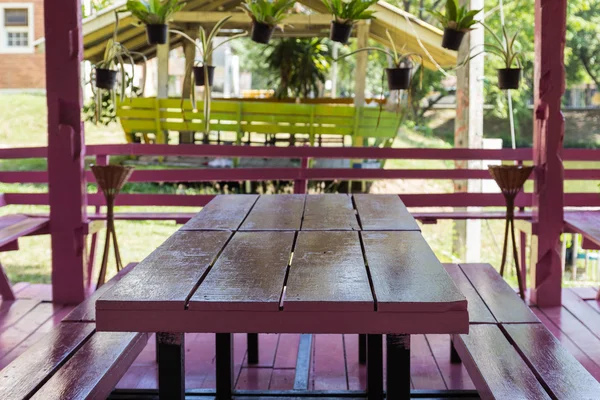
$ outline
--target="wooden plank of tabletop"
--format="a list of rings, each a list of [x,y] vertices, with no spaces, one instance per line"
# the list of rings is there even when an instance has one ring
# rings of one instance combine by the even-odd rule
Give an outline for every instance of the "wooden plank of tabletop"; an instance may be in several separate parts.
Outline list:
[[[503,279],[491,265],[487,264],[458,264],[486,304],[489,309],[499,323],[535,323],[540,321],[523,301],[517,296],[515,292]]]
[[[197,214],[186,223],[180,230],[237,230],[259,197],[258,195],[218,195],[212,200]]]
[[[96,301],[96,309],[118,309],[122,308],[163,310],[184,309],[186,301],[232,235],[227,231],[178,231],[152,253]]]
[[[259,198],[241,227],[240,230],[300,230],[304,208],[305,195],[297,195],[264,195]]]
[[[405,230],[409,231],[414,230],[420,230],[419,226],[398,195],[393,195],[353,194],[354,201],[358,214],[362,230]]]
[[[467,302],[424,239],[419,231],[389,231],[385,232],[361,232],[367,263],[371,275],[378,311],[407,312],[441,312],[455,310],[467,312]]]
[[[211,270],[190,299],[189,310],[218,310],[275,311],[279,310],[279,304],[292,251],[295,233],[291,232],[259,231],[261,232],[237,232],[230,241]]]
[[[444,264],[443,266],[461,292],[466,297],[468,302],[469,322],[472,323],[496,323],[496,320],[491,313],[484,302],[481,298],[476,290],[472,285],[461,269],[458,264]]]
[[[374,311],[374,302],[364,261],[358,232],[346,231],[327,232],[323,231],[303,231],[298,234],[287,282],[283,306],[283,311]]]
[[[307,195],[305,205],[304,217],[302,225],[302,230],[358,230],[360,229],[350,196],[343,194],[326,194],[322,195]]]

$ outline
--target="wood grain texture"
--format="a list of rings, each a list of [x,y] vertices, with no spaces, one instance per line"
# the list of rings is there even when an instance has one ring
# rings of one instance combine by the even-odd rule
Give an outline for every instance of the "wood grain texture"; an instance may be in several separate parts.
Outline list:
[[[212,200],[196,215],[187,222],[180,230],[234,230],[238,229],[257,200],[259,195],[218,195]]]
[[[27,398],[56,371],[59,367],[94,331],[94,324],[60,324],[53,330],[5,368],[0,375],[0,399],[18,399]]]
[[[299,230],[301,225],[304,208],[305,195],[263,195],[257,201],[241,227],[240,230]]]
[[[460,264],[461,268],[469,280],[487,305],[489,309],[499,323],[535,323],[539,321],[526,304],[518,297],[513,289],[508,285],[491,265],[487,264]]]
[[[96,308],[118,309],[124,307],[131,309],[184,309],[187,300],[207,270],[214,261],[232,234],[227,231],[178,231],[123,278],[96,301]]]
[[[191,298],[189,304],[190,310],[245,310],[263,311],[268,310],[275,311],[279,309],[279,303],[295,236],[295,232],[237,232],[226,247],[204,280]]]
[[[357,210],[362,230],[420,230],[419,226],[400,198],[396,195],[391,194],[387,195],[357,194],[352,196]]]
[[[116,275],[98,289],[89,297],[70,312],[62,321],[65,322],[95,322],[96,306],[96,301],[106,292],[131,271],[138,263],[130,263]]]
[[[443,264],[444,268],[460,291],[466,298],[468,303],[469,321],[471,323],[496,323],[496,321],[484,302],[463,272],[457,264]]]
[[[358,230],[360,229],[353,206],[351,198],[347,195],[343,194],[325,194],[321,195],[307,195],[306,199],[303,224],[302,225],[302,230]]]
[[[534,371],[545,383],[555,398],[563,400],[591,400],[600,398],[600,383],[586,371],[584,367],[575,359],[542,324],[514,324],[512,325],[504,325],[503,328],[514,342],[518,351]]]
[[[0,301],[0,332],[4,331],[4,330],[17,322],[38,305],[41,301],[38,299],[18,299],[14,301]]]
[[[88,399],[104,399],[110,394],[120,379],[147,343],[147,334],[141,333],[106,333],[100,332],[95,334],[40,388],[31,399],[39,400]]]
[[[17,239],[22,236],[29,234],[46,227],[49,222],[49,218],[36,218],[23,215],[8,215],[0,217],[0,247],[5,245]]]
[[[524,399],[533,400],[550,398],[531,371],[514,348],[508,341],[498,326],[493,324],[484,324],[480,325],[471,325],[469,334],[454,335],[453,342],[482,399],[496,399],[500,400],[513,399]]]
[[[564,217],[565,226],[573,232],[581,234],[587,239],[597,245],[600,245],[600,212],[594,211],[578,211],[576,212],[565,212]]]
[[[374,302],[365,265],[359,238],[358,232],[345,231],[327,232],[322,231],[316,232],[299,232],[288,278],[283,307],[284,311],[365,311],[374,310]]]
[[[452,310],[463,311],[467,315],[467,302],[423,238],[420,232],[414,231],[393,231],[389,232],[361,232],[368,266],[372,279],[378,311],[441,312]]]

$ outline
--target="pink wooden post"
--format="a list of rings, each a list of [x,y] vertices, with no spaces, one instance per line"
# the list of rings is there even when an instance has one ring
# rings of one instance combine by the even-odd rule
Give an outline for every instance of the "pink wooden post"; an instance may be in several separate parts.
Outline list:
[[[564,173],[562,159],[562,146],[564,134],[564,120],[561,110],[561,98],[565,90],[564,51],[566,24],[566,0],[535,0],[535,69],[534,76],[535,88],[534,119],[534,158],[536,183],[533,201],[533,215],[534,231],[538,235],[532,242],[532,266],[533,282],[530,299],[541,306],[559,306],[561,302],[561,289],[562,277],[560,253],[560,237],[563,227],[563,185]]]
[[[80,0],[64,0],[59,7],[49,1],[45,1],[44,16],[46,47],[46,79],[48,118],[48,172],[50,213],[51,223],[53,300],[58,303],[73,304],[81,302],[84,298],[84,222],[86,218],[86,185],[84,171],[84,161],[85,147],[83,127],[80,117],[82,102],[80,71],[80,64],[83,55]]]
[[[304,156],[301,160],[301,164],[300,169],[301,179],[298,179],[294,181],[294,193],[297,194],[306,194],[307,192],[307,186],[306,171],[308,167],[308,158]]]

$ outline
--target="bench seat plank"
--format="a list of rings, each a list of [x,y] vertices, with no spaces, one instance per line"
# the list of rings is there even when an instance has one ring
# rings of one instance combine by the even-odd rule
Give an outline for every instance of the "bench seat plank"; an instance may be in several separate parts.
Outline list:
[[[116,285],[109,289],[96,302],[96,309],[109,308],[118,308],[126,304],[128,308],[145,309],[184,309],[187,301],[206,272],[215,260],[231,236],[231,231],[178,231],[139,264]]]
[[[306,197],[304,216],[302,230],[360,230],[353,205],[351,197],[344,194],[327,194],[325,195],[310,195]]]
[[[460,292],[419,231],[389,231],[387,232],[362,232],[366,259],[372,279],[374,292],[376,299],[378,311],[440,312],[450,310],[464,311],[464,315],[467,316],[467,300]]]
[[[284,300],[283,309],[289,311],[374,311],[375,306],[364,261],[358,233],[350,231],[325,232],[321,231],[303,231],[299,232],[290,269]]]
[[[397,195],[384,195],[356,194],[353,196],[356,209],[357,209],[362,230],[420,230],[419,226],[402,201]]]
[[[96,308],[96,301],[113,286],[135,267],[139,263],[130,263],[123,269],[99,288],[89,297],[72,310],[61,322],[95,322]]]
[[[189,304],[189,310],[234,310],[257,311],[278,311],[295,235],[295,232],[237,232],[222,253],[212,268],[191,298]]]
[[[21,237],[32,233],[46,227],[49,222],[49,218],[39,218],[29,217],[25,215],[8,215],[0,217],[0,247],[4,246],[16,240]]]
[[[184,225],[180,230],[237,230],[244,220],[258,198],[258,195],[218,195],[212,200],[197,214]]]
[[[27,398],[44,383],[46,379],[58,369],[66,359],[76,351],[86,339],[94,333],[94,324],[60,324],[2,370],[0,374],[0,399],[18,399]]]
[[[499,323],[539,323],[540,321],[525,303],[516,295],[514,290],[510,287],[492,266],[488,264],[459,264],[461,268],[473,286],[487,305],[489,309]]]
[[[594,243],[596,245],[600,245],[600,212],[596,211],[579,211],[575,212],[565,212],[564,219],[565,226],[569,231],[583,235],[587,239]]]
[[[508,341],[498,326],[493,324],[470,325],[469,334],[453,335],[453,343],[462,360],[480,395],[483,400],[492,399],[504,400],[509,399],[523,399],[534,400],[550,398],[535,376],[514,348]]]
[[[515,344],[519,352],[538,376],[545,384],[555,398],[563,400],[591,400],[600,398],[600,384],[559,342],[542,324],[513,324],[502,326]]]
[[[112,332],[97,332],[40,388],[31,399],[38,400],[89,399],[103,399],[109,396],[121,378],[147,343],[148,334],[144,333]],[[63,324],[69,327],[74,324]]]
[[[475,289],[464,274],[458,264],[445,264],[443,265],[455,284],[466,298],[468,302],[469,322],[472,323],[496,323],[496,320],[487,307]]]
[[[305,195],[263,195],[258,200],[250,213],[239,230],[299,230],[302,222],[302,217],[304,209]]]

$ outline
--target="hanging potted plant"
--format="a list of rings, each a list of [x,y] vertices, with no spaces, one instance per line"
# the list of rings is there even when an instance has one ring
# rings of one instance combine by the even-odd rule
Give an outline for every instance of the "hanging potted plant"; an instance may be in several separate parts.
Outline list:
[[[201,61],[193,66],[191,71],[186,71],[186,76],[192,75],[196,86],[204,86],[204,115],[205,135],[208,135],[210,128],[210,116],[211,94],[210,88],[213,84],[215,66],[206,64],[211,61],[213,53],[216,49],[228,42],[247,35],[247,32],[234,35],[217,44],[213,43],[215,39],[224,25],[233,15],[230,15],[218,21],[208,35],[203,28],[200,28],[199,33],[200,44],[184,33],[176,30],[170,30],[170,32],[181,35],[185,39],[191,42],[199,50],[201,57]],[[190,84],[190,99],[194,110],[196,109],[195,86]],[[186,94],[182,94],[182,102],[185,95]]]
[[[96,113],[96,121],[98,121],[102,112],[102,90],[110,91],[113,103],[116,104],[116,95],[115,88],[119,80],[117,75],[120,75],[120,86],[118,94],[122,102],[126,98],[127,90],[133,93],[134,72],[134,68],[132,68],[131,76],[126,80],[125,68],[125,64],[129,63],[133,67],[135,64],[134,57],[138,57],[143,60],[143,72],[141,80],[142,85],[140,90],[143,94],[146,75],[146,64],[147,60],[144,54],[130,51],[117,40],[117,34],[119,22],[118,13],[115,13],[116,18],[115,29],[112,38],[107,41],[103,59],[92,66],[90,80],[94,96]]]
[[[168,28],[167,22],[174,13],[182,9],[186,3],[178,0],[166,0],[164,3],[159,0],[128,0],[126,4],[126,11],[129,11],[138,21],[146,26],[147,40],[150,45],[161,44],[165,44],[167,40]]]
[[[333,19],[331,23],[330,39],[346,45],[350,37],[353,26],[356,21],[372,19],[374,11],[367,9],[378,1],[376,0],[322,0],[328,11],[333,15]]]
[[[398,52],[395,44],[388,30],[385,31],[392,48],[391,52],[382,48],[374,47],[366,47],[344,55],[338,58],[339,59],[364,51],[380,51],[392,59],[392,67],[385,69],[389,90],[404,90],[410,87],[412,80],[412,70],[415,68],[419,68],[422,64],[422,56],[416,53],[410,53],[402,54]],[[421,68],[421,82],[423,71]]]
[[[252,20],[251,39],[255,42],[263,44],[268,44],[275,28],[282,27],[282,23],[288,12],[295,4],[295,0],[276,0],[272,1],[266,0],[247,0],[239,6]]]
[[[442,47],[454,51],[458,50],[463,39],[466,33],[473,29],[473,26],[479,22],[473,18],[482,10],[474,10],[468,11],[466,6],[460,6],[459,8],[458,0],[446,0],[445,11],[445,15],[435,10],[428,10],[440,22],[443,27],[444,31],[442,43]]]

